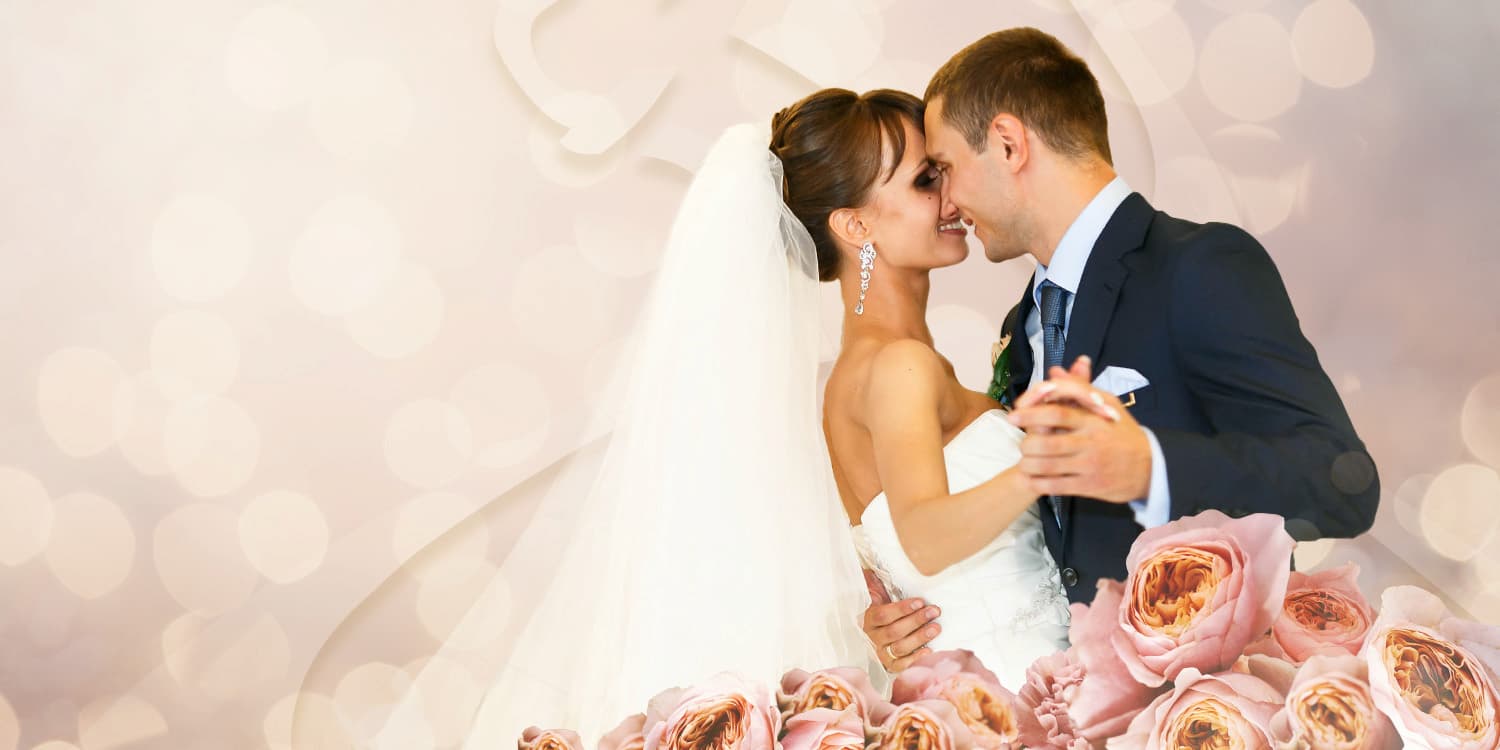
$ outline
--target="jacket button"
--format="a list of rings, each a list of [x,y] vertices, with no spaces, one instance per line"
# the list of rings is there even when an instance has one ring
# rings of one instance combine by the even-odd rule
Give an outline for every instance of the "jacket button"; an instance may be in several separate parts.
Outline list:
[[[1077,572],[1074,568],[1069,567],[1061,570],[1061,578],[1064,585],[1070,588],[1076,586],[1079,581],[1079,576]]]

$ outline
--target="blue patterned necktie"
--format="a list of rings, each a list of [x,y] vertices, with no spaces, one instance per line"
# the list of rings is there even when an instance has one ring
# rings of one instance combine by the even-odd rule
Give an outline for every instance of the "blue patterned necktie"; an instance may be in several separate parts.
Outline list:
[[[1065,342],[1066,305],[1069,292],[1049,281],[1044,281],[1040,290],[1041,295],[1040,310],[1042,325],[1044,349],[1044,379],[1051,367],[1063,365]]]
[[[1066,305],[1069,292],[1050,281],[1044,281],[1040,288],[1040,310],[1042,325],[1044,352],[1043,379],[1051,368],[1063,365],[1065,342]],[[1049,495],[1048,500],[1059,528],[1062,529],[1062,498]]]

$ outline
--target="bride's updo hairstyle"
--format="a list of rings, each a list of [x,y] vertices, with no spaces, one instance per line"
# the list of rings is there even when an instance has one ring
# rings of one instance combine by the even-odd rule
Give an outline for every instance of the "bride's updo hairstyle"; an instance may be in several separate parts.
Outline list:
[[[903,123],[910,122],[920,133],[923,123],[923,102],[914,95],[891,89],[878,89],[860,95],[845,89],[829,88],[817,92],[778,112],[772,119],[770,150],[781,160],[784,170],[784,195],[786,203],[814,239],[821,281],[835,280],[840,262],[836,241],[828,225],[828,217],[834,210],[864,206],[877,182],[891,179],[907,147]]]

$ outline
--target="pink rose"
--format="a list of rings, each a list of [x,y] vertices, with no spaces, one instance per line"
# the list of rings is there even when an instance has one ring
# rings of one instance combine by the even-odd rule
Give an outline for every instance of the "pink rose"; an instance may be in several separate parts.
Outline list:
[[[1124,589],[1118,581],[1100,580],[1093,605],[1073,604],[1069,639],[1073,645],[1067,651],[1039,658],[1028,670],[1027,681],[1018,694],[1019,738],[1026,746],[1060,748],[1103,747],[1106,739],[1124,732],[1134,717],[1166,689],[1146,687],[1134,679],[1110,643]]]
[[[866,723],[853,706],[838,710],[827,708],[815,708],[793,715],[786,723],[787,732],[781,741],[782,750],[863,750],[866,743]]]
[[[1382,610],[1367,640],[1364,655],[1368,667],[1372,703],[1390,719],[1406,745],[1437,750],[1494,750],[1500,743],[1497,733],[1497,694],[1493,677],[1471,650],[1444,632],[1471,636],[1470,641],[1482,639],[1483,628],[1452,619],[1440,599],[1423,589],[1407,586],[1387,588],[1382,597]]]
[[[1231,671],[1247,674],[1257,677],[1277,691],[1280,695],[1285,695],[1290,689],[1300,667],[1284,658],[1257,654],[1242,656],[1236,663]]]
[[[638,713],[627,718],[613,730],[605,735],[600,741],[597,750],[644,750],[644,735],[646,720],[645,714]]]
[[[644,750],[772,750],[781,727],[781,715],[771,689],[725,672],[700,685],[684,690],[676,689],[667,691],[652,700],[647,712]],[[674,698],[676,703],[664,717],[652,722]]]
[[[1273,746],[1268,726],[1276,712],[1283,706],[1284,696],[1255,675],[1236,672],[1204,675],[1189,666],[1180,672],[1171,691],[1162,695],[1132,721],[1126,733],[1108,744],[1110,749],[1139,750],[1162,748],[1235,748],[1245,750],[1268,750]]]
[[[1212,509],[1141,533],[1126,559],[1130,572],[1118,614],[1118,628],[1112,635],[1112,643],[1135,679],[1149,686],[1160,686],[1186,669],[1214,672],[1229,668],[1252,641],[1269,630],[1280,613],[1289,578],[1293,539],[1285,532],[1281,516],[1257,513],[1237,520]]]
[[[867,673],[857,668],[840,667],[810,673],[800,669],[793,669],[783,676],[778,694],[778,703],[785,718],[816,708],[828,708],[838,710],[853,707],[862,721],[874,725],[882,724],[894,707],[875,689]]]
[[[920,700],[900,705],[876,732],[874,740],[868,747],[872,750],[971,750],[975,746],[973,735],[959,716],[956,708],[943,700]]]
[[[1273,637],[1292,661],[1299,663],[1316,654],[1358,654],[1375,617],[1372,609],[1357,585],[1358,567],[1352,563],[1341,567],[1310,574],[1292,571],[1280,618],[1273,625]]]
[[[543,729],[533,726],[524,729],[517,746],[519,750],[583,750],[583,744],[579,735],[572,730],[560,729]]]
[[[1256,639],[1246,646],[1242,656],[1250,656],[1257,655],[1277,658],[1291,662],[1291,657],[1277,640],[1273,632],[1269,632]]]
[[[962,674],[974,675],[984,680],[998,684],[999,680],[977,657],[973,652],[964,648],[926,654],[914,661],[909,667],[898,674],[892,686],[892,702],[898,705],[926,698],[935,686],[955,675]]]
[[[1500,687],[1500,627],[1457,618],[1448,618],[1442,622],[1440,629],[1445,636],[1469,650],[1471,654],[1487,667],[1491,679]]]
[[[1366,664],[1360,657],[1347,654],[1333,656],[1313,656],[1302,665],[1292,682],[1283,708],[1272,718],[1272,736],[1285,747],[1339,750],[1394,750],[1401,747],[1400,739],[1389,719],[1374,707],[1369,690]]]
[[[899,705],[921,700],[943,700],[955,707],[960,718],[973,735],[976,747],[1003,750],[1016,742],[1018,733],[1016,696],[1002,686],[994,674],[969,650],[951,650],[925,654],[898,675],[892,689],[892,700]]]

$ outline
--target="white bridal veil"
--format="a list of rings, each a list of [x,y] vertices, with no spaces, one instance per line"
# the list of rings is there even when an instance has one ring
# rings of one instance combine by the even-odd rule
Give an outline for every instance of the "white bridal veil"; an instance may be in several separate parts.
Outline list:
[[[730,670],[773,685],[785,669],[856,666],[884,674],[857,624],[869,598],[831,475],[817,406],[819,285],[813,241],[782,201],[782,165],[769,150],[766,129],[747,124],[729,128],[715,143],[685,194],[634,340],[637,344],[614,398],[618,417],[600,448],[603,461],[577,460],[559,467],[532,523],[567,521],[566,548],[541,550],[527,527],[499,565],[498,578],[513,582],[547,580],[509,603],[511,617],[526,620],[499,660],[471,648],[488,621],[475,607],[441,647],[449,658],[471,665],[494,661],[464,748],[510,747],[526,725],[577,729],[588,747],[659,691]],[[415,695],[441,695],[440,675],[423,671],[380,731],[376,746],[423,746],[408,720],[423,709]]]

